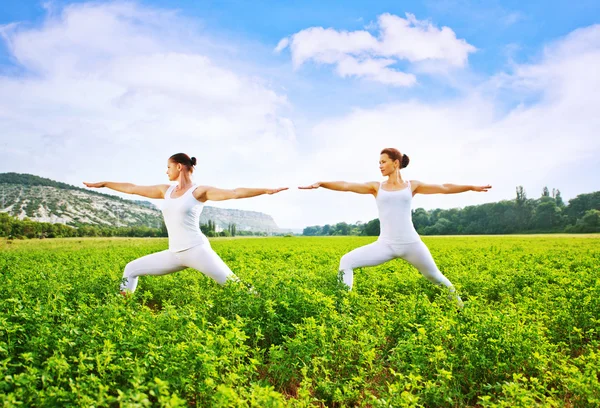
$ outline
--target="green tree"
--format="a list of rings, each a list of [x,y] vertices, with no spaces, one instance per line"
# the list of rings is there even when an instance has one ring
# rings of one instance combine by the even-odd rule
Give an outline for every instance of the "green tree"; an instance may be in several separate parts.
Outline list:
[[[344,222],[340,222],[335,225],[335,235],[349,235],[350,233],[350,229],[351,229],[350,225]]]
[[[554,197],[555,200],[558,207],[562,209],[565,207],[564,201],[563,201],[560,190],[556,189],[556,191]]]
[[[553,199],[548,201],[544,201],[539,204],[535,210],[534,219],[534,225],[537,230],[544,231],[551,231],[555,229],[560,226],[561,222],[561,212]]]
[[[413,223],[416,230],[421,232],[427,227],[431,225],[429,213],[425,209],[421,208],[417,208],[417,209],[413,211],[412,216]]]
[[[591,209],[591,210],[586,211],[585,215],[580,219],[577,222],[574,226],[570,226],[567,230],[567,232],[592,233],[596,232],[600,232],[600,210]]]
[[[303,235],[308,236],[316,236],[321,235],[322,231],[321,227],[319,226],[312,226],[304,228],[303,233]]]
[[[529,228],[533,214],[533,208],[534,206],[532,201],[527,199],[527,196],[523,186],[517,186],[516,191],[516,199],[515,201],[516,205],[515,209],[516,215],[515,224],[516,222],[517,227],[515,231],[525,231]]]
[[[440,218],[434,225],[426,227],[424,230],[425,235],[447,235],[452,233],[452,223],[448,220],[444,218]]]
[[[517,186],[516,189],[516,196],[517,194],[516,200],[517,204],[522,205],[527,201],[527,198],[526,193],[523,187],[524,186]]]
[[[380,221],[378,218],[367,222],[363,231],[364,235],[371,236],[379,236],[380,232]]]
[[[542,197],[550,197],[550,195],[549,190],[547,186],[544,186],[542,193]]]
[[[12,222],[11,218],[8,214],[4,213],[0,213],[0,236],[5,237],[9,236],[11,234]]]
[[[564,212],[568,219],[569,224],[573,225],[586,214],[588,210],[594,209],[596,210],[600,210],[600,191],[592,193],[581,194],[570,200],[567,206],[565,207]]]

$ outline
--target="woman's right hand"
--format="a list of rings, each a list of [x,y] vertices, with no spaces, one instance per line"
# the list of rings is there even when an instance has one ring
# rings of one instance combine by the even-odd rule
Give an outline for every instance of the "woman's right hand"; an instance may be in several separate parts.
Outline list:
[[[105,187],[105,182],[98,182],[94,183],[84,182],[82,183],[88,187],[93,188],[100,188]]]
[[[302,189],[315,189],[320,187],[321,185],[320,181],[315,183],[308,186],[300,186],[297,188]]]

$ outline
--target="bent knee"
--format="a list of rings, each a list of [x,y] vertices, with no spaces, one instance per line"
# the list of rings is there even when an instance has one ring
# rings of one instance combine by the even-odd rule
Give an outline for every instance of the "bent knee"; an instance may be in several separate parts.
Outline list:
[[[353,264],[352,259],[348,254],[345,255],[341,257],[339,265],[339,270],[355,269]]]
[[[135,260],[130,262],[125,266],[123,274],[124,277],[134,277],[139,273],[137,273],[139,268],[136,266],[136,262]]]

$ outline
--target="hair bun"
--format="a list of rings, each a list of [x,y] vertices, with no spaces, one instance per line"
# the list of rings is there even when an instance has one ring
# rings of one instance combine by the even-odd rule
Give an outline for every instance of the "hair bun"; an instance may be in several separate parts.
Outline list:
[[[195,157],[191,157],[191,162],[192,166],[195,166],[197,162],[197,159]]]
[[[403,168],[407,167],[410,161],[409,157],[405,154],[402,155],[401,164],[401,168]]]

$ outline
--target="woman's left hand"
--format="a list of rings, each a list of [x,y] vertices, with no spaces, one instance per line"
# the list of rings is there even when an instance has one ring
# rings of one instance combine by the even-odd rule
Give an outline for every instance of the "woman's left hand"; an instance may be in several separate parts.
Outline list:
[[[484,186],[473,186],[473,187],[472,191],[481,192],[487,192],[488,190],[492,188],[492,186],[491,185],[488,185]]]
[[[267,190],[266,193],[267,194],[271,195],[288,189],[288,187],[282,187],[280,188]]]

